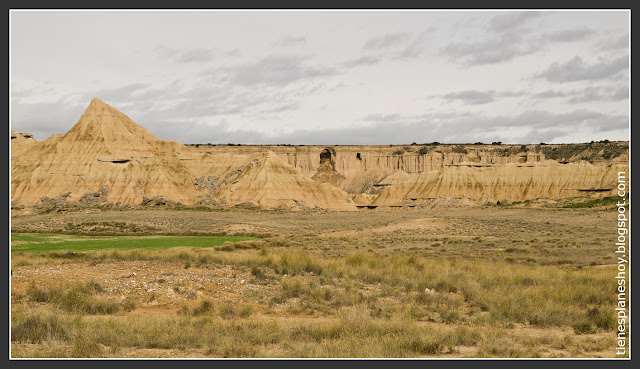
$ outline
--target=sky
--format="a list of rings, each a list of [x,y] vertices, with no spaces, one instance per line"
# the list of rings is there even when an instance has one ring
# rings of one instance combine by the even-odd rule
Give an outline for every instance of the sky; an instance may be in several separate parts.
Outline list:
[[[39,140],[67,131],[76,123],[94,96],[100,98],[161,138],[185,143],[296,144],[378,144],[503,142],[518,144],[541,143],[566,143],[629,139],[630,12],[621,11],[189,11],[10,11],[10,125],[13,130],[32,133]]]

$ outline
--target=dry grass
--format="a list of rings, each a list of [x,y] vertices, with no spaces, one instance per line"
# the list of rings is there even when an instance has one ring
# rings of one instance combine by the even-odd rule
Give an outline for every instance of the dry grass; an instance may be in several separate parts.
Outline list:
[[[135,302],[127,299],[121,302],[95,295],[105,291],[98,283],[92,281],[84,284],[77,284],[63,288],[39,288],[34,282],[27,288],[27,296],[31,302],[50,303],[70,312],[89,314],[114,314],[121,310],[130,311],[136,308]]]
[[[341,309],[336,320],[324,323],[288,322],[240,317],[229,319],[208,314],[176,317],[134,316],[73,317],[65,315],[31,313],[19,310],[12,313],[12,341],[47,342],[40,354],[52,357],[93,357],[122,355],[132,348],[143,349],[175,349],[198,353],[197,357],[435,357],[456,354],[460,347],[477,347],[476,357],[537,357],[557,347],[572,346],[583,353],[604,350],[613,344],[612,339],[596,338],[574,342],[570,336],[552,333],[535,338],[525,333],[496,328],[462,326],[455,329],[420,324],[405,318],[382,319],[372,317],[366,307],[359,305],[346,309]],[[57,350],[50,349],[57,344]]]
[[[257,231],[281,236],[224,245],[216,249],[178,248],[163,250],[96,251],[70,254],[12,254],[12,268],[29,268],[47,264],[124,262],[137,260],[168,263],[205,271],[225,266],[247,276],[247,283],[261,287],[237,300],[210,294],[176,305],[170,313],[149,315],[128,312],[118,299],[119,308],[110,310],[108,303],[113,296],[82,284],[62,290],[35,286],[12,304],[12,355],[35,357],[123,357],[153,349],[154,355],[209,357],[575,357],[613,356],[614,338],[615,269],[605,234],[610,213],[592,209],[495,209],[381,212],[352,215],[316,212],[303,213],[238,211],[189,213],[182,212],[197,233],[211,224],[243,224],[249,218]],[[181,230],[182,219],[170,220],[160,211],[140,222],[124,217],[140,226]],[[87,222],[111,222],[105,214],[91,214]],[[130,301],[144,307],[148,301]],[[43,216],[36,216],[31,222],[43,221]]]

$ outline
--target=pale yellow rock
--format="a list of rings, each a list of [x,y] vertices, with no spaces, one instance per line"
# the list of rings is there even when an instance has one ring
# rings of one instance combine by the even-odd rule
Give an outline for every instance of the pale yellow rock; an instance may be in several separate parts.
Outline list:
[[[353,199],[354,203],[358,206],[367,206],[371,204],[375,199],[378,195],[371,194],[367,194],[361,193],[363,194],[358,194],[353,197]]]
[[[305,176],[297,169],[284,162],[272,151],[260,155],[253,161],[254,165],[249,165],[244,168],[231,183],[222,186],[216,194],[219,198],[225,198],[230,205],[246,203],[251,203],[268,208],[319,208],[335,210],[356,210],[355,204],[346,193],[327,183],[318,183]]]
[[[28,134],[11,131],[11,199],[14,204],[31,205],[48,198],[64,201],[140,205],[146,197],[154,203],[178,202],[186,205],[253,206],[268,208],[354,210],[358,207],[391,206],[474,206],[486,203],[545,199],[554,200],[580,196],[604,196],[613,194],[618,171],[628,172],[628,143],[618,142],[608,146],[588,145],[577,146],[557,145],[462,145],[293,146],[257,145],[246,146],[208,145],[191,146],[160,139],[119,111],[96,98],[69,132],[37,142]],[[544,152],[551,154],[564,164],[546,158]],[[603,154],[605,149],[613,150],[616,156]],[[593,163],[581,161],[581,157],[591,157]]]
[[[37,203],[43,199],[64,197],[71,202],[89,199],[100,202],[139,205],[146,198],[162,197],[166,200],[186,204],[209,201],[229,206],[245,203],[253,203],[263,207],[316,208],[335,210],[356,210],[355,204],[346,193],[331,185],[315,182],[271,152],[262,152],[257,155],[209,154],[195,150],[173,141],[161,140],[114,108],[95,98],[73,128],[65,134],[52,136],[44,141],[33,143],[12,160],[11,202],[28,205]]]
[[[383,190],[371,205],[382,206],[398,206],[424,203],[431,199],[440,198],[465,198],[477,203],[489,203],[521,201],[541,198],[554,199],[591,195],[610,196],[615,194],[619,170],[628,172],[628,166],[623,164],[601,165],[593,165],[587,162],[581,162],[562,164],[550,160],[533,165],[519,166],[514,164],[492,167],[450,166],[442,169],[408,177],[403,181]]]
[[[32,145],[32,144],[37,142],[33,137],[33,135],[29,133],[24,133],[11,130],[10,140],[11,150],[12,156],[18,156]]]
[[[182,145],[176,142],[159,139],[114,108],[95,98],[75,125],[66,134],[53,136],[45,140],[33,144],[12,162],[12,201],[28,204],[38,203],[44,197],[54,198],[70,192],[67,201],[78,201],[87,193],[99,193],[104,201],[123,204],[140,204],[144,196],[151,197],[159,194],[178,202],[188,202],[192,195],[193,184],[189,173],[179,162],[177,153]]]

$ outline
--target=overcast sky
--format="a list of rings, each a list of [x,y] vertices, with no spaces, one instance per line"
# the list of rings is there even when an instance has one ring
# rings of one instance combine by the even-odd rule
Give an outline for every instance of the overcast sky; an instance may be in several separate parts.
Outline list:
[[[39,141],[55,133],[65,133],[75,124],[94,96],[104,100],[159,137],[185,143],[302,144],[399,144],[431,142],[464,143],[501,141],[507,143],[563,143],[629,139],[629,11],[255,11],[11,11],[11,129],[33,133]]]

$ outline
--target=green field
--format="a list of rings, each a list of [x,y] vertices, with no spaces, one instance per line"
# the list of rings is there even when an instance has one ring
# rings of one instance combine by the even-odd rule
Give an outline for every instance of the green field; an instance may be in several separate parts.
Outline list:
[[[13,233],[11,237],[11,252],[19,252],[42,253],[65,251],[71,251],[75,252],[114,249],[124,250],[133,249],[158,250],[179,247],[209,248],[222,245],[227,241],[234,242],[252,240],[258,240],[258,238],[241,236],[82,236],[40,233]]]

